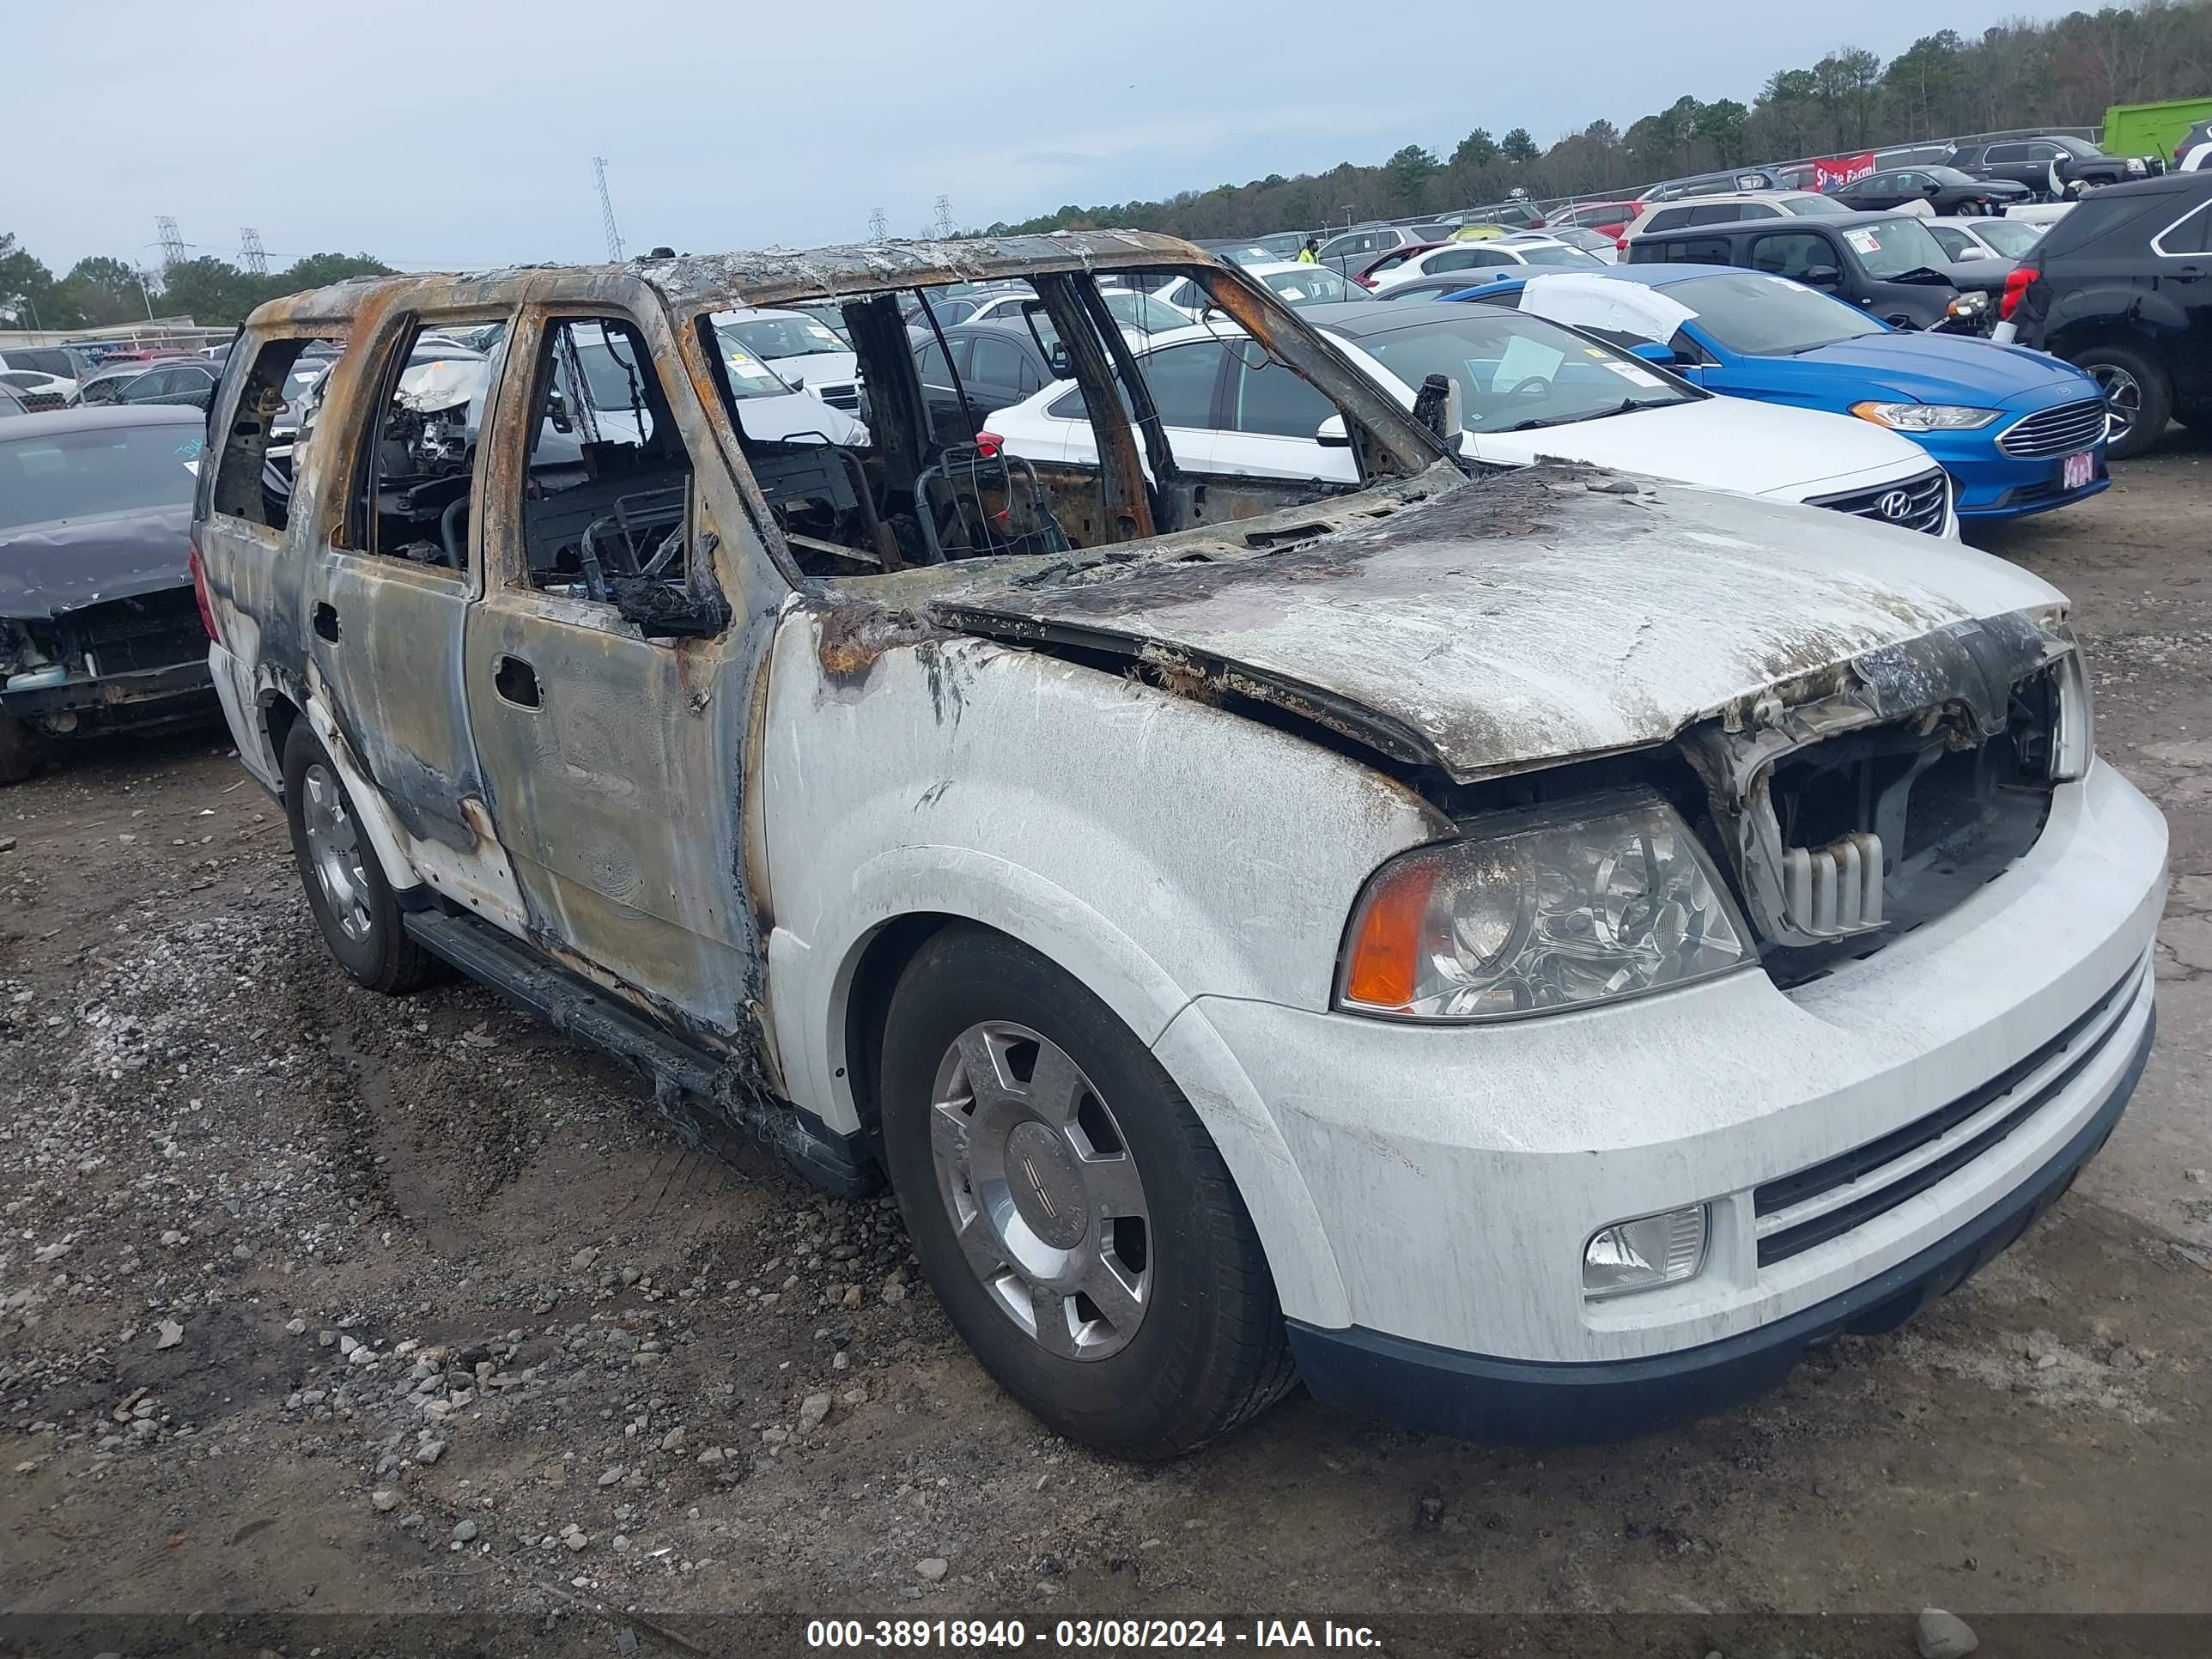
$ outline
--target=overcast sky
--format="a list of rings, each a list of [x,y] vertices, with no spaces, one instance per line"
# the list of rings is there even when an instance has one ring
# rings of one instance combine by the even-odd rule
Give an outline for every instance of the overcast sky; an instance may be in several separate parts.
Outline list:
[[[173,215],[192,251],[235,256],[242,226],[256,227],[275,266],[313,251],[366,252],[407,267],[599,259],[605,246],[590,158],[605,155],[620,231],[632,253],[659,242],[696,251],[860,240],[879,206],[896,237],[921,232],[943,192],[961,225],[1380,159],[1410,141],[1446,154],[1469,129],[1525,127],[1543,144],[1602,117],[1621,126],[1683,94],[1751,100],[1766,74],[1854,44],[1889,57],[1942,27],[1972,35],[2002,17],[2067,9],[2014,0],[1863,0],[1845,8],[1582,0],[1570,9],[1472,4],[1379,8],[1352,0],[1278,0],[1256,7],[1154,3],[924,6],[861,0],[767,10],[693,0],[507,0],[301,5],[233,0],[198,6],[106,0],[99,5],[10,8],[5,100],[12,167],[0,222],[58,273],[85,253],[155,262],[156,215]]]

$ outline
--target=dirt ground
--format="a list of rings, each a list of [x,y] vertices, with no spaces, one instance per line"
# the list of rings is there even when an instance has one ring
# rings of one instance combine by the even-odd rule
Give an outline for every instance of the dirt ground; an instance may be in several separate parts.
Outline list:
[[[1978,539],[2070,592],[2100,690],[2100,747],[2169,813],[2177,882],[2160,953],[2162,1036],[2136,1106],[2075,1190],[2011,1253],[1898,1334],[1840,1344],[1753,1407],[1637,1443],[1540,1454],[1421,1439],[1292,1401],[1211,1451],[1158,1469],[1103,1462],[1046,1434],[985,1380],[921,1286],[890,1201],[830,1202],[761,1158],[738,1170],[679,1150],[635,1079],[464,984],[392,1001],[355,989],[325,955],[301,899],[281,817],[212,732],[94,749],[0,799],[0,1651],[802,1651],[806,1618],[1024,1618],[1038,1647],[1061,1618],[1228,1616],[1231,1648],[1262,1617],[1373,1626],[1392,1652],[1911,1653],[1911,1614],[1933,1603],[1976,1621],[1987,1653],[2212,1651],[2212,1624],[2065,1625],[2009,1614],[2212,1612],[2212,441],[2177,433],[2096,501]]]

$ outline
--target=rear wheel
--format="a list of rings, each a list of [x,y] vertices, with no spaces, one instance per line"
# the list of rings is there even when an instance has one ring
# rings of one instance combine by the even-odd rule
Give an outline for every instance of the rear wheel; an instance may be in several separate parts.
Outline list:
[[[886,1018],[880,1079],[885,1158],[921,1263],[950,1317],[988,1371],[1020,1402],[1057,1431],[1106,1453],[1145,1459],[1177,1455],[1237,1425],[1278,1399],[1295,1380],[1271,1274],[1254,1228],[1216,1148],[1159,1063],[1092,994],[1035,952],[1000,934],[966,925],[949,927],[925,944],[900,981]]]
[[[36,736],[17,719],[0,714],[0,785],[12,784],[27,779],[37,769],[43,757]]]
[[[2142,353],[2129,346],[2097,344],[2075,352],[2070,360],[2098,381],[2108,410],[2107,453],[2110,459],[2126,459],[2143,452],[2162,434],[2172,412],[2172,392],[2164,371]]]
[[[285,800],[294,851],[311,908],[331,953],[350,975],[368,988],[389,994],[404,994],[447,975],[447,969],[407,935],[398,905],[372,848],[358,826],[354,805],[333,762],[305,719],[294,721],[284,746],[283,769]]]

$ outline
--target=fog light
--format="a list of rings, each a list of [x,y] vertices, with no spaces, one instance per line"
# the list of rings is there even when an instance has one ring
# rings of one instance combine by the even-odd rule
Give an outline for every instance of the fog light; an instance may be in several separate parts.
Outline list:
[[[1699,1205],[1611,1224],[1593,1234],[1585,1247],[1582,1278],[1587,1299],[1599,1299],[1654,1288],[1693,1277],[1702,1269],[1707,1236],[1707,1206]]]

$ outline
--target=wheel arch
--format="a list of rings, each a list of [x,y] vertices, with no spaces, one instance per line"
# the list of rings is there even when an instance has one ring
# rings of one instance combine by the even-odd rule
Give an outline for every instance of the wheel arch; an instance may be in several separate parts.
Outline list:
[[[2045,349],[2070,363],[2079,354],[2102,346],[2116,346],[2135,350],[2149,357],[2171,386],[2171,369],[2163,361],[2166,335],[2183,325],[2178,313],[2171,318],[2155,306],[2133,308],[2125,315],[2106,315],[2083,320],[2051,331]]]
[[[787,1060],[795,1051],[820,1056],[816,1112],[834,1127],[863,1133],[874,1147],[881,1119],[877,1076],[884,1018],[900,975],[928,939],[946,927],[964,922],[990,928],[1033,950],[1097,996],[1158,1060],[1212,1139],[1261,1238],[1286,1315],[1331,1328],[1347,1322],[1349,1306],[1327,1227],[1288,1144],[1244,1070],[1171,975],[1078,897],[999,860],[970,854],[988,866],[938,884],[927,902],[886,903],[830,953],[834,964],[815,978],[814,952],[794,941],[770,939],[770,1003],[789,1012],[783,994],[795,992],[821,1009],[779,1041]],[[866,871],[855,873],[856,887],[872,885]],[[813,981],[814,989],[801,991],[793,979]],[[949,848],[928,848],[941,861]]]

